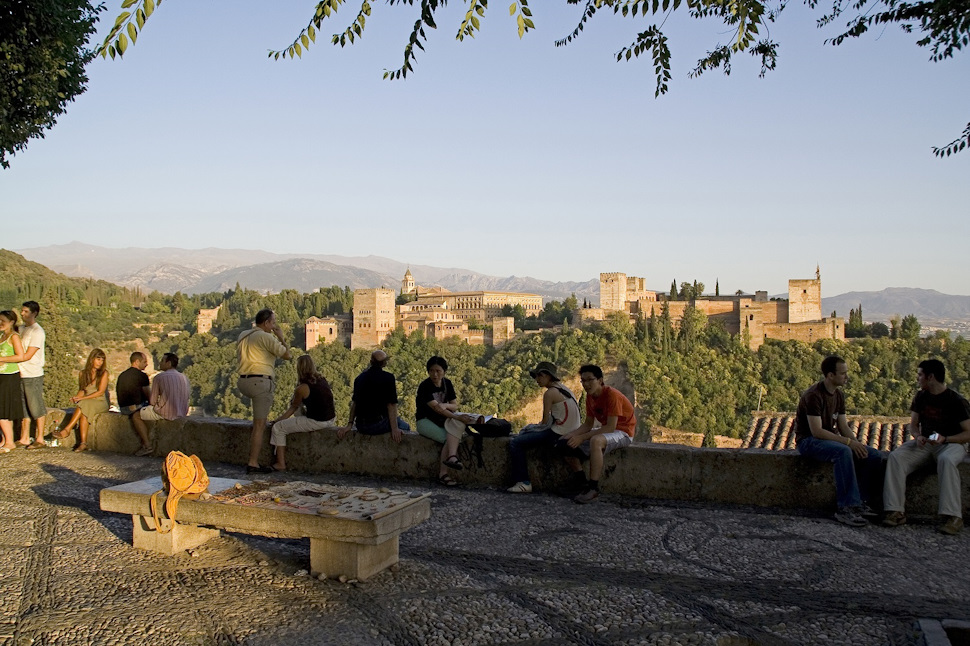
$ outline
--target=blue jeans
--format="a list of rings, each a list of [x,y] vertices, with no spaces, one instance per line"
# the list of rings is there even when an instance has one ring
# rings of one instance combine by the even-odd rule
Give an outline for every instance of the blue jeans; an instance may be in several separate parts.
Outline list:
[[[366,425],[358,424],[356,428],[357,432],[363,435],[377,435],[386,434],[391,432],[390,425],[386,417]],[[402,418],[398,416],[397,423],[398,428],[402,431],[410,431],[410,425]]]
[[[530,482],[527,464],[526,450],[542,445],[554,445],[562,437],[550,428],[537,425],[531,425],[524,428],[522,432],[510,438],[509,447],[512,469],[513,482]],[[531,428],[539,427],[540,430],[527,430]]]
[[[883,456],[875,449],[867,447],[867,458],[857,459],[850,448],[842,442],[827,440],[821,440],[814,437],[800,439],[796,445],[799,454],[821,462],[833,462],[838,508],[860,505],[864,501],[869,502],[874,476],[879,473]]]

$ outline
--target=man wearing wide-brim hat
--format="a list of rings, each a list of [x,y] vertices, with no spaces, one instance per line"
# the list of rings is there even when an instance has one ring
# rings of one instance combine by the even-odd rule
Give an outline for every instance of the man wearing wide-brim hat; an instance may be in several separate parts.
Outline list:
[[[537,384],[544,388],[542,420],[537,424],[531,424],[525,427],[516,435],[512,437],[509,446],[514,484],[507,490],[511,493],[530,493],[532,489],[526,458],[526,449],[542,446],[554,446],[562,436],[578,428],[581,424],[580,413],[576,398],[571,391],[561,383],[556,366],[550,362],[544,361],[538,363],[534,369],[530,370],[530,374]]]

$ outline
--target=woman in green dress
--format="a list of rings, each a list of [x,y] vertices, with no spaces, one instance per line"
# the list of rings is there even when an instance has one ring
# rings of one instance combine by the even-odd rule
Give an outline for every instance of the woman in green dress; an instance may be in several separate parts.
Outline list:
[[[88,450],[86,442],[90,421],[96,415],[108,411],[108,401],[105,394],[107,390],[109,376],[106,365],[106,354],[99,348],[95,348],[89,355],[85,367],[79,374],[79,391],[70,401],[77,406],[70,420],[62,429],[54,433],[54,437],[62,440],[70,434],[75,424],[78,424],[78,443],[74,449],[75,453]]]

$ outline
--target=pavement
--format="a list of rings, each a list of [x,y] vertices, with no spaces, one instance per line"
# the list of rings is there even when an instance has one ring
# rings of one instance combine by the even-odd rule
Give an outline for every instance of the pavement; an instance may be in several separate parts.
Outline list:
[[[946,644],[946,633],[922,627],[970,616],[970,530],[952,538],[937,534],[932,524],[850,529],[816,513],[678,503],[606,495],[586,506],[549,494],[514,495],[492,488],[444,488],[430,483],[337,475],[273,474],[277,478],[433,493],[431,520],[401,535],[401,563],[365,582],[321,580],[308,577],[309,541],[227,534],[171,558],[131,548],[131,517],[100,511],[97,498],[102,488],[158,475],[162,460],[55,448],[0,454],[0,645],[55,644],[277,645],[568,645],[710,644],[720,646],[810,644]],[[246,478],[239,465],[206,464],[210,476]]]

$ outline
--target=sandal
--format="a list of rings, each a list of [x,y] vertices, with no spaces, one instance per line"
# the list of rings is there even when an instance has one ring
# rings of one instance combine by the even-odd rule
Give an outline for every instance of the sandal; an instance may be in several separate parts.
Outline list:
[[[444,486],[449,487],[453,487],[458,485],[458,482],[449,475],[445,474],[438,477],[438,483]]]
[[[24,443],[25,442],[16,441],[18,442],[15,442],[17,448],[27,448],[32,443],[28,442]]]
[[[0,446],[0,454],[7,453],[11,452],[13,449],[6,447]]]
[[[457,456],[458,455],[453,455],[448,458],[442,462],[443,465],[449,468],[457,470],[463,470],[463,465]]]
[[[51,434],[53,438],[58,439],[66,439],[71,433],[73,429],[67,428],[69,429],[60,429],[55,431]]]
[[[80,442],[73,450],[73,452],[84,452],[89,450],[87,444],[83,442]]]

